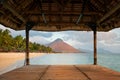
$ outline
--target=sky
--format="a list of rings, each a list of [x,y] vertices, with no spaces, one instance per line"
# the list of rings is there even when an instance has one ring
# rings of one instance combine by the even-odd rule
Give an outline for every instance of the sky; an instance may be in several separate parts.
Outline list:
[[[92,31],[86,32],[88,31],[69,31],[53,32],[37,31],[35,31],[31,30],[30,33],[30,41],[33,42],[39,43],[42,44],[48,44],[53,41],[59,38],[63,40],[65,42],[78,49],[94,50],[93,49],[93,33]],[[117,29],[114,29],[108,32],[97,32],[97,45],[98,49],[102,49],[110,51],[114,53],[120,53],[120,28],[115,28]],[[13,37],[17,36],[18,35],[23,35],[21,36],[25,37],[25,32],[24,30],[20,31],[16,31],[12,29],[4,27],[4,26],[0,24],[0,29],[6,30],[4,29],[9,29]]]

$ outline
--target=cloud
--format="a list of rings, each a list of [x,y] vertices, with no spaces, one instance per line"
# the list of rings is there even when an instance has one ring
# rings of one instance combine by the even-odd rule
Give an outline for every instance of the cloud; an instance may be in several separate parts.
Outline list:
[[[25,39],[25,31],[23,30],[19,31],[11,30],[11,33],[13,37],[17,36],[18,35],[22,35]]]
[[[120,45],[120,41],[110,40],[108,41],[106,41],[105,44],[109,46],[118,45]]]
[[[120,44],[118,45],[108,46],[106,49],[114,53],[120,53],[119,50],[120,52]]]
[[[111,32],[104,32],[98,33],[98,38],[99,42],[102,42],[100,43],[105,45],[103,46],[117,46],[120,45],[120,33],[117,32],[120,32],[120,29],[115,30],[117,29],[113,30],[109,31]],[[119,46],[119,47],[120,47],[120,46]]]
[[[39,32],[39,33],[41,36],[49,38],[50,37],[53,35],[51,32]]]
[[[116,28],[112,30],[109,32],[113,32],[120,35],[120,28]]]
[[[4,26],[0,24],[0,29],[5,30],[7,28],[5,27]]]
[[[119,36],[114,40],[119,41],[120,41],[120,36]]]
[[[99,32],[98,34],[98,38],[97,36],[98,41],[102,41],[100,40],[104,41],[102,40],[106,41],[114,39],[117,37],[117,34],[113,32]]]
[[[63,37],[66,42],[68,39],[81,42],[85,43],[90,42],[92,41],[93,37],[91,32],[87,32],[83,31],[84,32],[76,31],[68,31],[63,33],[66,35]]]
[[[119,50],[120,46],[120,42],[115,42],[117,41],[111,42],[109,42],[107,43],[103,41],[99,41],[98,43],[97,41],[97,49],[101,48],[102,49],[107,50],[114,53],[120,53]]]
[[[74,41],[68,40],[70,41],[65,42],[71,45],[77,49],[84,49],[93,50],[93,42],[85,43],[78,41]]]
[[[30,31],[30,36],[38,36],[47,37],[48,38],[52,36],[52,33],[51,32],[39,31],[32,31],[34,30]]]
[[[49,41],[53,41],[57,39],[58,38],[62,39],[63,40],[65,39],[63,37],[67,35],[63,32],[49,32],[53,35],[52,36],[47,38]]]
[[[98,38],[99,38],[98,45],[99,48],[103,48],[114,53],[119,53],[120,41],[120,32],[119,34],[120,30],[120,27],[119,29],[115,29],[108,32],[104,32],[97,34],[99,35]]]
[[[33,42],[35,42],[41,44],[47,44],[51,42],[49,41],[45,38],[40,36],[32,36],[34,37],[30,37],[30,41]]]

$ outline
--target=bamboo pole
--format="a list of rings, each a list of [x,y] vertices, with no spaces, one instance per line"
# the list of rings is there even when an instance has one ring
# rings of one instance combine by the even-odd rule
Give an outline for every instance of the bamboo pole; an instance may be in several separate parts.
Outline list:
[[[97,65],[97,31],[95,30],[93,31],[94,39],[94,65]]]

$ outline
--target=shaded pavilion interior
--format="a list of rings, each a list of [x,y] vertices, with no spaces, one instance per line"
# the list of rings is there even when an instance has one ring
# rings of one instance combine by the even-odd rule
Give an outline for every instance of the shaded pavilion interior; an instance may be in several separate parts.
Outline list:
[[[64,31],[68,30],[85,31],[93,31],[94,39],[94,63],[96,66],[97,62],[97,46],[96,48],[97,43],[96,40],[98,31],[102,31],[106,32],[115,28],[119,28],[120,26],[120,13],[119,15],[120,9],[120,0],[0,0],[0,24],[1,24],[7,27],[11,28],[15,30],[26,30],[26,65],[29,65],[29,41],[29,32],[32,28],[32,30],[43,31]]]

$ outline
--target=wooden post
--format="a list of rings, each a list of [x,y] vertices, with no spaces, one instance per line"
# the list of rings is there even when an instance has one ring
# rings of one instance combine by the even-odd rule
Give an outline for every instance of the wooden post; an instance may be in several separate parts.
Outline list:
[[[26,26],[26,57],[25,55],[26,59],[25,57],[26,61],[26,65],[29,65],[29,29],[27,27],[29,26]]]
[[[26,57],[25,55],[26,59],[25,57],[26,64],[24,65],[29,65],[30,61],[29,60],[29,31],[31,30],[35,23],[33,22],[27,22],[26,25],[26,32],[25,30],[26,34]]]
[[[97,65],[97,33],[96,28],[93,32],[94,38],[94,65]]]

